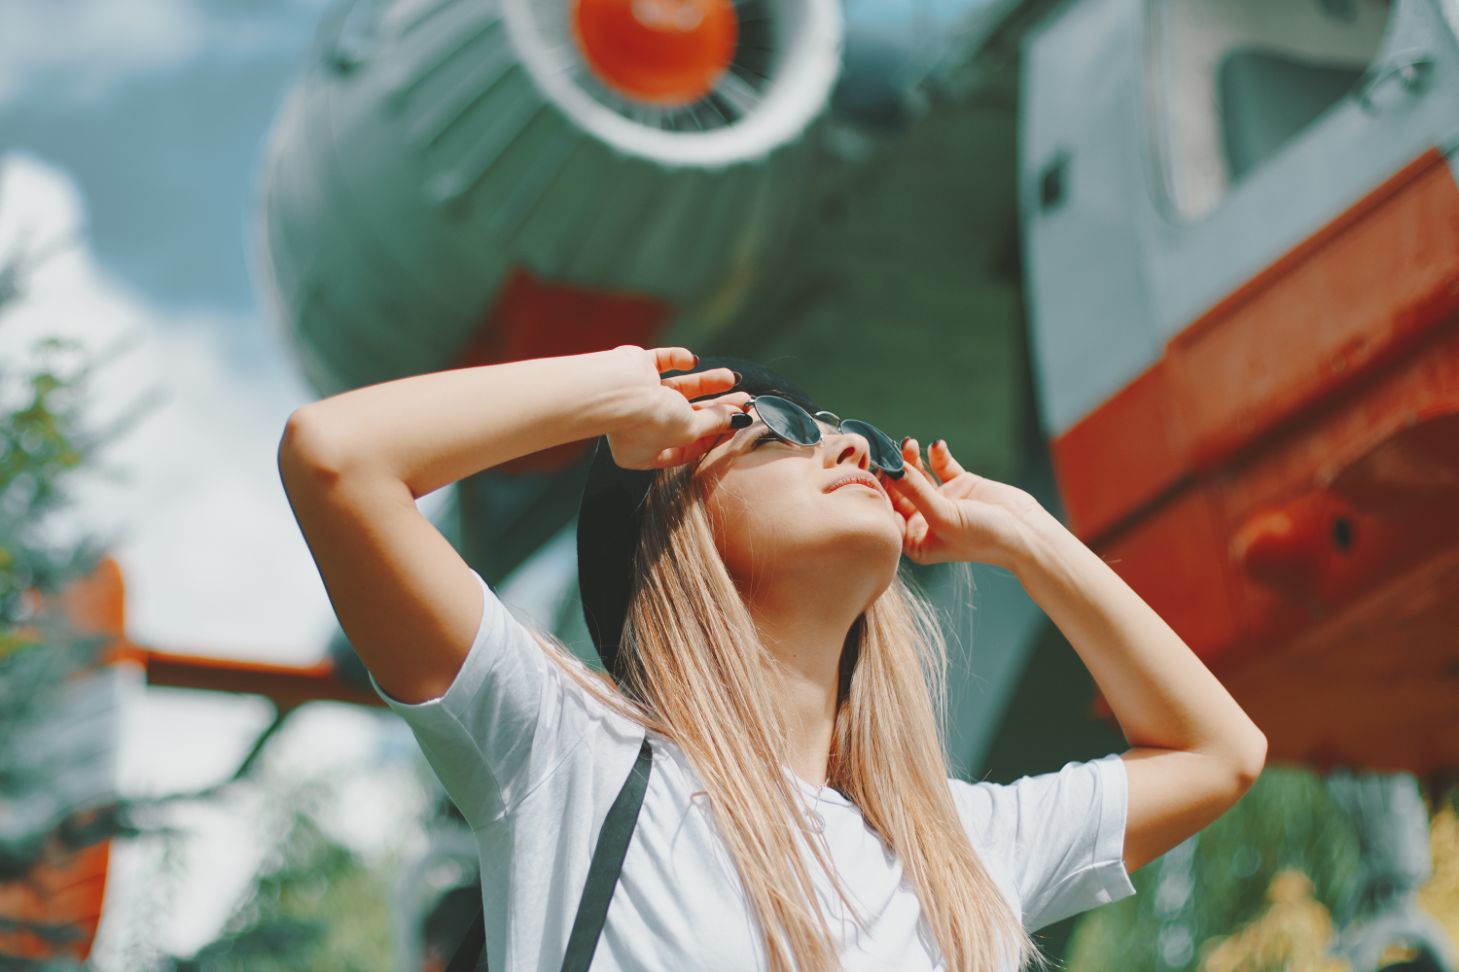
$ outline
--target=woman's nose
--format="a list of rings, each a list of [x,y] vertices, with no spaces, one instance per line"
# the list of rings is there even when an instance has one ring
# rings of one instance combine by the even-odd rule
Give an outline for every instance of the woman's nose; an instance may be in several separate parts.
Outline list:
[[[858,433],[850,432],[837,432],[827,437],[830,443],[828,453],[837,465],[849,460],[855,462],[863,471],[869,467],[870,446],[865,437]]]

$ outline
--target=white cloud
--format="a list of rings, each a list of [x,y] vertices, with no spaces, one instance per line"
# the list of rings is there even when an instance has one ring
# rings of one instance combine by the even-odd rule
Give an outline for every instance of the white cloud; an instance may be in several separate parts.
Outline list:
[[[336,624],[323,587],[279,485],[274,454],[288,412],[313,397],[295,375],[273,326],[206,312],[164,312],[102,269],[90,254],[80,193],[66,173],[29,154],[0,154],[0,263],[17,249],[71,237],[75,244],[46,260],[28,277],[25,296],[0,315],[0,367],[15,369],[41,335],[69,335],[92,353],[135,335],[135,347],[99,365],[91,381],[90,426],[112,422],[154,385],[166,393],[162,403],[98,456],[126,479],[90,478],[72,488],[76,512],[57,525],[60,535],[124,533],[113,551],[124,571],[128,637],[149,647],[297,663],[316,661]],[[123,792],[136,795],[174,792],[216,781],[231,772],[273,713],[261,700],[156,689],[136,692],[121,713],[119,775]],[[183,844],[185,860],[179,892],[167,902],[156,935],[167,950],[184,955],[212,938],[246,886],[257,861],[256,804],[242,794],[215,806],[180,809],[172,822],[195,832]],[[301,711],[270,750],[270,761],[325,773],[342,767],[368,778],[382,730],[402,731],[382,716],[328,705]],[[153,873],[155,849],[123,842],[113,849],[114,870],[95,960],[99,969],[126,967],[126,940],[143,904],[137,883]],[[362,848],[388,839],[415,808],[365,779],[348,789],[355,813],[333,815],[341,838]],[[241,340],[248,350],[246,369],[229,364]]]
[[[274,452],[291,409],[313,398],[294,374],[273,331],[261,321],[232,319],[208,311],[166,315],[97,266],[86,246],[84,219],[76,187],[59,171],[32,157],[11,153],[0,162],[0,254],[13,252],[27,233],[35,244],[71,235],[79,243],[43,262],[28,278],[25,296],[0,318],[0,354],[14,362],[42,335],[64,335],[80,341],[91,356],[130,336],[137,344],[113,359],[100,362],[89,385],[95,394],[87,424],[102,429],[156,391],[162,401],[98,455],[105,476],[88,473],[76,482],[77,514],[57,525],[64,534],[125,532],[116,553],[127,577],[128,628],[134,638],[158,648],[304,662],[315,659],[334,623],[323,588],[278,481]],[[226,357],[225,328],[248,335],[271,368],[232,369]]]
[[[60,85],[68,98],[85,99],[101,93],[119,77],[145,67],[175,64],[198,49],[205,28],[196,6],[187,0],[142,0],[125,3],[109,3],[104,0],[48,0],[42,3],[18,2],[0,4],[0,104],[40,88]]]
[[[206,51],[208,57],[251,54],[263,50],[296,47],[308,35],[324,4],[319,0],[284,0],[274,3],[221,4],[184,0],[24,0],[0,3],[0,105],[25,97],[43,97],[50,101],[86,101],[103,95],[115,84],[137,74],[171,70]]]

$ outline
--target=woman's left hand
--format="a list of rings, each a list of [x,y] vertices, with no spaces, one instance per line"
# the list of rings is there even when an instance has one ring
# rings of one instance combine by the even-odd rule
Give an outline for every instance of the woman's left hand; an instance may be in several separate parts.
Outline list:
[[[1020,554],[1037,517],[1048,515],[1034,497],[1023,489],[968,472],[955,460],[944,440],[936,440],[928,451],[930,465],[940,482],[923,466],[917,441],[909,437],[902,446],[906,472],[900,480],[878,475],[903,521],[903,554],[918,564],[967,561],[1009,566]]]

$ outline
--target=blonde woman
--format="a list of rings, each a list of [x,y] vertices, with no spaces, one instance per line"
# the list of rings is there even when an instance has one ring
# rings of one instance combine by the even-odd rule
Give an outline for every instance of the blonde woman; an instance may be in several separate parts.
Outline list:
[[[597,970],[1008,970],[1045,962],[1028,931],[1135,892],[1128,874],[1222,815],[1247,789],[1265,762],[1265,737],[1180,639],[1102,562],[1024,491],[964,471],[939,439],[923,464],[915,439],[896,445],[871,423],[823,411],[789,378],[742,359],[699,360],[688,348],[621,346],[609,351],[511,362],[416,376],[349,391],[301,408],[290,418],[278,452],[283,483],[340,621],[383,699],[404,718],[477,839],[483,887],[485,964],[498,972],[592,967]],[[941,724],[945,647],[932,610],[898,574],[903,557],[920,563],[981,561],[1010,569],[1076,648],[1113,708],[1132,749],[1004,785],[950,779]],[[588,624],[608,673],[590,670],[555,639],[522,623],[419,512],[414,500],[478,471],[539,450],[592,437],[599,439],[579,518],[579,574]]]

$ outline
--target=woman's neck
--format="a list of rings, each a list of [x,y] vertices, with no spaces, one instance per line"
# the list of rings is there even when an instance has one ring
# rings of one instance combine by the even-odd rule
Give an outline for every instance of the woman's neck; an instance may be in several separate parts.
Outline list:
[[[773,680],[771,687],[777,698],[777,710],[785,717],[791,740],[786,764],[802,779],[817,787],[826,781],[836,710],[841,658],[849,631],[857,616],[842,612],[823,614],[802,610],[776,615],[766,613],[762,608],[753,612],[761,641],[784,667],[784,678]]]

